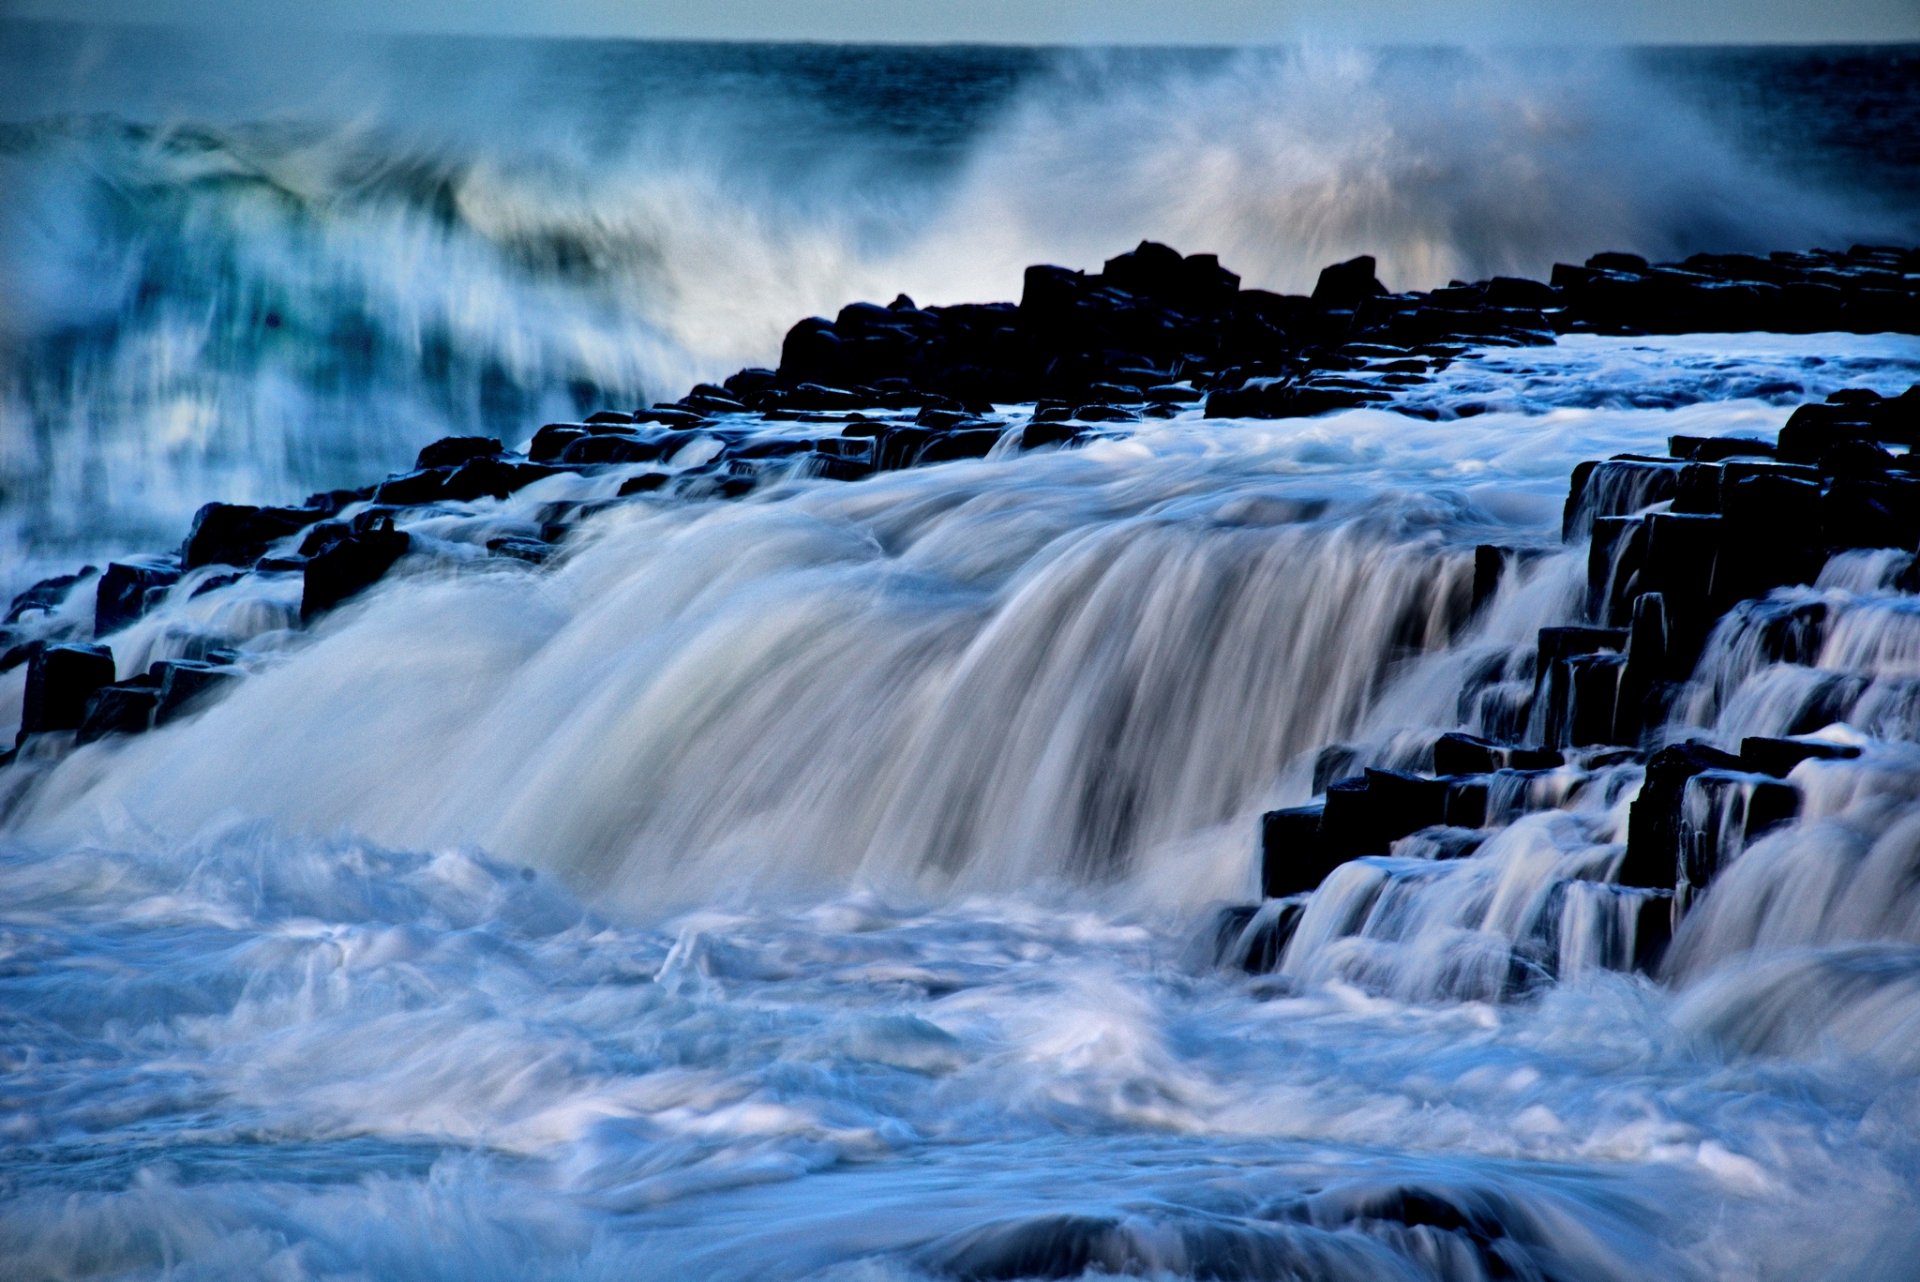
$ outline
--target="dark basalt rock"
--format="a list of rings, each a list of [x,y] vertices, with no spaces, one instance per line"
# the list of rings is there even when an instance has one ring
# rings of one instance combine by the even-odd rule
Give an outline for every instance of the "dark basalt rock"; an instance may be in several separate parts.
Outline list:
[[[144,676],[133,681],[103,686],[88,699],[75,741],[81,744],[93,742],[113,734],[142,734],[151,727],[160,697],[159,681]]]
[[[1563,753],[1555,749],[1504,744],[1461,732],[1450,732],[1440,736],[1433,748],[1433,772],[1440,776],[1464,776],[1488,774],[1500,769],[1539,770],[1558,768],[1564,761]]]
[[[473,436],[445,437],[421,449],[414,466],[418,470],[457,466],[475,459],[493,457],[501,454],[504,448],[501,442],[492,438]]]
[[[216,690],[240,676],[233,667],[201,661],[183,659],[157,662],[149,670],[149,675],[159,680],[153,720],[155,726],[163,725],[200,707]]]
[[[1700,740],[1690,740],[1661,749],[1649,762],[1641,789],[1629,810],[1628,848],[1618,877],[1623,885],[1673,890],[1680,874],[1682,805],[1688,780],[1708,770],[1739,770],[1740,759]]]
[[[75,573],[56,576],[41,580],[13,598],[3,621],[7,624],[17,623],[28,614],[50,612],[64,600],[72,588],[83,579],[95,573],[96,567],[89,565]]]
[[[180,580],[181,571],[172,558],[161,561],[110,562],[96,586],[94,631],[96,637],[106,635],[140,618],[157,599],[157,595]]]
[[[250,566],[266,553],[269,546],[324,518],[328,514],[315,508],[261,507],[211,502],[199,509],[183,548],[182,567],[188,570],[211,564]]]
[[[628,478],[621,483],[617,493],[621,497],[654,492],[663,488],[671,481],[671,474],[664,472],[650,472]]]
[[[373,528],[349,534],[313,556],[305,566],[305,580],[301,608],[301,618],[308,621],[377,582],[410,548],[411,538],[407,533],[394,529],[390,520]]]
[[[1371,255],[1363,255],[1332,265],[1322,270],[1311,297],[1314,306],[1324,309],[1355,309],[1366,300],[1387,293],[1376,277],[1377,263]]]
[[[406,507],[430,504],[443,497],[446,484],[456,469],[450,466],[441,466],[394,476],[383,482],[375,489],[375,502],[396,507]]]
[[[553,545],[536,539],[509,536],[488,540],[485,546],[493,554],[537,565],[545,562],[556,550]]]
[[[1746,768],[1782,779],[1796,766],[1805,760],[1850,760],[1861,756],[1860,747],[1801,738],[1748,737],[1742,740],[1739,756]]]
[[[589,431],[584,425],[555,423],[543,426],[534,435],[528,449],[528,458],[537,463],[550,463],[559,461],[570,444],[589,435]]]
[[[471,501],[487,498],[501,499],[528,485],[555,474],[563,470],[534,463],[499,457],[483,457],[473,459],[459,466],[447,477],[442,486],[441,497],[451,501]]]
[[[1332,870],[1349,857],[1345,853],[1329,851],[1321,833],[1324,805],[1311,805],[1268,812],[1262,816],[1260,823],[1263,895],[1271,899],[1315,890]]]
[[[88,700],[100,689],[114,682],[115,668],[111,651],[105,646],[90,644],[54,644],[42,646],[28,658],[21,722],[15,743],[24,743],[29,735],[78,729],[84,718]]]

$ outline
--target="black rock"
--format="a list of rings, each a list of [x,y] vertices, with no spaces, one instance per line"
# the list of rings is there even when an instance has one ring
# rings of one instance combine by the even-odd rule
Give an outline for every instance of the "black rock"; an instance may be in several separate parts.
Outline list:
[[[445,437],[424,447],[416,458],[415,469],[429,469],[462,464],[474,459],[494,457],[503,452],[504,447],[500,441],[492,438],[475,436]]]
[[[389,520],[384,525],[349,535],[312,557],[306,564],[301,614],[303,620],[309,620],[363,590],[381,578],[410,549],[411,537],[403,531],[395,530]]]
[[[43,646],[28,659],[20,728],[16,742],[21,743],[31,734],[78,729],[84,718],[87,703],[97,690],[114,682],[115,670],[113,655],[107,647],[94,644],[56,644]]]
[[[1806,760],[1847,760],[1861,756],[1860,747],[1801,738],[1748,737],[1742,740],[1739,756],[1748,769],[1783,779],[1796,766]]]
[[[545,562],[556,549],[550,544],[536,539],[508,536],[488,540],[486,546],[489,552],[537,565]]]
[[[180,580],[181,570],[169,557],[163,561],[144,561],[109,564],[97,584],[94,631],[96,637],[106,635],[140,618],[154,601],[156,591],[169,587]]]
[[[264,555],[269,546],[324,518],[326,513],[314,508],[261,507],[209,502],[198,511],[183,549],[182,567],[189,570],[214,563],[248,567]]]
[[[1642,786],[1629,811],[1628,848],[1617,879],[1623,885],[1673,890],[1680,875],[1682,808],[1687,782],[1706,770],[1740,770],[1741,759],[1699,740],[1690,740],[1663,748],[1649,761]]]
[[[668,484],[671,479],[671,474],[664,472],[647,472],[628,478],[622,482],[618,490],[618,496],[623,497],[660,490]]]
[[[1356,309],[1364,300],[1387,293],[1376,277],[1376,260],[1370,255],[1364,255],[1323,268],[1310,299],[1316,308],[1349,310]]]
[[[61,575],[39,581],[13,599],[3,621],[8,624],[17,622],[29,612],[48,612],[61,603],[74,585],[87,576],[95,573],[95,567],[89,565],[76,573]]]
[[[78,744],[93,742],[112,734],[139,734],[150,728],[161,695],[157,683],[138,684],[130,682],[103,686],[89,698],[76,737]]]
[[[1314,890],[1336,866],[1346,861],[1347,855],[1328,852],[1321,836],[1322,805],[1311,805],[1268,812],[1261,817],[1260,828],[1264,895],[1271,899]]]
[[[393,476],[376,487],[375,500],[381,504],[401,507],[416,506],[432,503],[444,496],[446,484],[456,470],[451,466],[441,466]]]
[[[156,662],[149,670],[149,676],[158,678],[158,696],[154,711],[154,726],[163,725],[197,708],[219,688],[240,677],[239,671],[230,666],[201,661],[181,659]]]
[[[584,425],[555,423],[543,426],[535,433],[528,450],[528,458],[535,463],[549,463],[559,461],[568,445],[589,435],[588,429]]]

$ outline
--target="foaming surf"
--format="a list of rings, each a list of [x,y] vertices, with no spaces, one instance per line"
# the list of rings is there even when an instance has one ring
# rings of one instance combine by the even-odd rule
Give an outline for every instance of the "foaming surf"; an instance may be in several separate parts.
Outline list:
[[[1546,65],[1467,51],[1282,50],[1231,54],[1073,55],[901,52],[853,77],[789,56],[683,50],[738,91],[721,97],[652,49],[401,48],[348,54],[301,114],[176,89],[143,114],[97,112],[97,99],[46,90],[49,107],[9,123],[4,151],[8,352],[0,383],[7,538],[23,553],[107,554],[162,537],[208,496],[267,502],[399,466],[425,441],[457,432],[504,435],[602,403],[643,403],[776,356],[795,318],[904,290],[926,304],[1013,297],[1029,262],[1089,265],[1146,236],[1217,252],[1253,285],[1298,292],[1327,261],[1370,252],[1395,288],[1546,269],[1604,246],[1671,258],[1697,250],[1769,249],[1909,233],[1903,214],[1780,176],[1670,83],[1625,55],[1569,56]],[[156,75],[125,49],[93,57]],[[876,115],[875,91],[898,106]]]

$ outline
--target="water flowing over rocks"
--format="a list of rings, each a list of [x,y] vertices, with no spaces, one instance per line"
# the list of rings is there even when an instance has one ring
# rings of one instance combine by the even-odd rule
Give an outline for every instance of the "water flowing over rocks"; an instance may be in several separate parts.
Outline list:
[[[1122,1156],[1109,1194],[1040,1189],[1012,1216],[949,1208],[876,1239],[872,1214],[820,1233],[908,1260],[914,1277],[1263,1276],[1619,1279],[1692,1275],[1703,1227],[1667,1206],[1773,1207],[1778,1170],[1720,1145],[1709,1108],[1749,1109],[1737,1066],[1711,1087],[1662,1038],[1812,1057],[1837,1041],[1896,1068],[1913,1058],[1882,1016],[1916,1002],[1920,628],[1915,622],[1920,390],[1822,392],[1755,435],[1693,435],[1555,470],[1510,525],[1469,484],[1380,481],[1362,497],[1271,477],[1372,466],[1369,441],[1430,450],[1480,428],[1489,381],[1607,382],[1545,365],[1551,348],[1691,328],[1919,330],[1920,253],[1876,249],[1650,264],[1606,254],[1543,283],[1504,278],[1410,296],[1385,292],[1365,257],[1329,266],[1311,297],[1245,291],[1215,259],[1146,244],[1092,274],[1036,266],[1020,302],[949,308],[861,304],[795,326],[778,369],[746,369],[664,406],[610,408],[531,428],[523,450],[486,435],[435,441],[406,473],[288,505],[207,504],[179,548],[43,580],[10,605],[2,666],[20,670],[20,733],[0,775],[0,816],[26,824],[157,795],[194,832],[233,795],[283,786],[319,830],[383,818],[431,856],[346,839],[293,848],[252,830],[125,861],[83,845],[75,868],[22,876],[27,913],[57,886],[139,883],[145,912],[188,900],[238,1015],[183,980],[189,1011],[163,1029],[105,1005],[93,1036],[205,1037],[246,1106],[297,1133],[309,1099],[391,1172],[425,1171],[414,1129],[508,1157],[563,1151],[541,1177],[625,1216],[686,1198],[885,1169],[906,1201],[969,1179],[931,1137],[1013,1119],[1010,1168],[1050,1179],[1021,1127],[1098,1152],[1108,1132],[1287,1134],[1289,1150],[1221,1140],[1169,1196]],[[1191,969],[1173,968],[1126,922],[915,916],[855,897],[788,919],[707,907],[660,936],[599,919],[560,887],[620,888],[639,832],[673,860],[638,892],[801,871],[751,859],[760,841],[841,881],[992,891],[1055,881],[1208,902]],[[1285,440],[1220,493],[1206,437]],[[1065,517],[1008,493],[1008,474],[1064,464],[1046,482],[1086,506]],[[1597,1093],[1562,1080],[1577,1057],[1631,1067]],[[707,548],[634,583],[627,561],[674,543]],[[1753,380],[1711,393],[1777,407],[1807,391]],[[1188,425],[1192,456],[1135,450],[1146,431]],[[1232,999],[1167,1022],[1155,1006],[1198,990]],[[1327,1029],[1354,1058],[1334,1073],[1298,1025]],[[1470,1164],[1425,1151],[1459,1134],[1499,1154]],[[1637,1012],[1655,983],[1676,989],[1674,1027]],[[1114,459],[1189,473],[1147,493]],[[300,743],[296,764],[260,763],[262,729]],[[1681,427],[1691,393],[1683,373],[1656,394]],[[164,1210],[196,1196],[156,1176],[140,1193]],[[1377,1017],[1404,1024],[1390,1050],[1352,1033]],[[1749,976],[1723,963],[1760,943],[1779,950]],[[357,1131],[361,1096],[405,1120]],[[1232,844],[1226,877],[1203,856],[1207,831]],[[1637,1185],[1596,1183],[1579,1163],[1631,1170]],[[85,1195],[62,1204],[74,1225],[107,1214]],[[221,931],[257,919],[267,940],[238,947]],[[474,1167],[441,1160],[432,1179],[460,1188]],[[819,495],[859,506],[858,523],[829,520]],[[652,516],[707,518],[706,543]],[[1339,1146],[1406,1150],[1341,1166]],[[1862,1177],[1864,1206],[1901,1201]],[[1571,988],[1605,1017],[1554,1003]],[[391,790],[379,817],[352,803]]]
[[[1469,349],[1550,344],[1561,334],[1656,334],[1692,330],[1920,332],[1920,252],[1881,247],[1754,256],[1708,254],[1657,266],[1618,252],[1555,268],[1550,284],[1505,277],[1426,292],[1387,293],[1367,256],[1326,267],[1310,297],[1247,289],[1213,257],[1145,241],[1092,274],[1047,265],[1029,267],[1020,302],[921,308],[904,296],[802,321],[788,333],[778,369],[747,369],[667,403],[539,427],[523,454],[490,437],[450,437],[424,447],[411,471],[362,488],[315,494],[298,506],[204,505],[178,552],[45,580],[14,600],[0,638],[10,665],[52,643],[100,643],[169,598],[217,591],[243,574],[299,576],[298,620],[310,623],[379,581],[411,554],[446,554],[397,525],[509,496],[557,476],[620,475],[614,494],[588,502],[558,501],[535,527],[496,532],[479,541],[485,554],[540,565],[584,518],[618,502],[655,494],[692,500],[737,498],[789,478],[856,481],[880,472],[1098,440],[1146,417],[1287,418],[1376,405],[1427,418],[1474,412],[1474,405],[1438,406],[1407,397]],[[1541,633],[1534,696],[1479,719],[1495,739],[1535,738],[1502,753],[1633,742],[1658,725],[1673,685],[1686,677],[1716,619],[1775,586],[1812,581],[1833,552],[1920,543],[1920,481],[1887,451],[1920,445],[1920,391],[1884,398],[1853,391],[1799,409],[1773,441],[1674,438],[1668,456],[1600,460],[1576,470],[1564,524],[1567,540],[1591,539],[1587,620]],[[1299,850],[1302,870],[1373,852],[1419,829],[1480,815],[1480,782],[1449,774],[1445,783],[1389,774],[1326,782],[1331,808],[1309,835],[1306,809],[1269,817],[1280,848]],[[83,729],[82,741],[143,728],[148,685],[103,682],[100,704],[24,717],[17,739]],[[1473,603],[1485,599],[1520,549],[1480,548]],[[91,629],[54,608],[94,581]],[[1301,881],[1307,871],[1280,873],[1267,855],[1269,889]],[[159,694],[155,723],[181,703]],[[1644,876],[1671,891],[1673,877]]]

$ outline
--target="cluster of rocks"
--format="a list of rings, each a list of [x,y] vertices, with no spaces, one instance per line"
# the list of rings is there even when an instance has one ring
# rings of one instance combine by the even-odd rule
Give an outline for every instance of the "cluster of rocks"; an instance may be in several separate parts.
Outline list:
[[[1424,292],[1388,293],[1368,256],[1327,267],[1307,297],[1246,288],[1215,259],[1145,242],[1091,274],[1048,265],[1028,268],[1019,302],[920,308],[904,297],[800,321],[786,336],[778,369],[747,369],[670,402],[540,427],[523,454],[492,438],[452,437],[426,446],[413,469],[364,488],[316,494],[297,507],[210,503],[199,511],[180,551],[46,580],[16,599],[0,632],[0,672],[27,663],[29,696],[16,742],[69,734],[80,740],[157,725],[239,670],[218,643],[118,682],[102,640],[135,622],[176,591],[209,592],[249,574],[301,576],[300,620],[309,622],[377,581],[420,543],[399,525],[427,511],[505,497],[552,475],[622,472],[615,503],[651,496],[726,500],[796,475],[851,482],[888,470],[984,456],[996,450],[1080,445],[1143,419],[1198,409],[1213,417],[1285,417],[1374,405],[1434,416],[1395,399],[1471,348],[1549,343],[1565,332],[1670,332],[1687,329],[1920,330],[1920,252],[1872,247],[1755,257],[1706,255],[1659,267],[1620,253],[1556,267],[1550,283],[1504,278]],[[603,503],[552,503],[534,535],[490,539],[490,554],[537,565]],[[1886,486],[1886,469],[1872,475],[1871,437],[1834,459],[1804,459],[1798,427],[1783,436],[1780,462],[1851,467],[1849,485]],[[1627,529],[1618,512],[1596,512],[1608,546],[1658,536],[1649,564],[1681,566],[1666,550],[1680,530]],[[1590,646],[1566,657],[1571,681],[1605,681],[1608,651]],[[1672,606],[1670,651],[1683,654],[1699,619]],[[93,585],[91,628],[71,622],[59,607]]]
[[[1548,805],[1616,767],[1639,765],[1643,773],[1630,808],[1625,850],[1612,883],[1638,911],[1634,966],[1650,969],[1695,899],[1746,845],[1798,813],[1801,798],[1786,776],[1802,761],[1857,757],[1859,747],[1807,736],[1845,715],[1845,706],[1814,698],[1786,737],[1747,737],[1735,748],[1675,735],[1670,715],[1716,624],[1738,612],[1771,663],[1809,663],[1818,652],[1827,608],[1818,601],[1767,598],[1772,589],[1813,584],[1831,557],[1860,549],[1920,550],[1920,450],[1920,384],[1893,398],[1854,389],[1796,409],[1775,440],[1672,437],[1667,456],[1626,455],[1580,465],[1573,477],[1562,533],[1569,544],[1590,539],[1584,619],[1540,630],[1535,647],[1490,667],[1462,697],[1462,710],[1484,733],[1447,732],[1432,742],[1426,770],[1363,764],[1351,749],[1335,745],[1318,754],[1312,803],[1266,813],[1259,830],[1264,895],[1291,901],[1278,912],[1232,909],[1222,923],[1221,947],[1252,970],[1277,966],[1309,893],[1348,860],[1388,855],[1399,840],[1422,834],[1421,851],[1438,859],[1467,855],[1537,798]],[[1514,971],[1523,978],[1551,965],[1544,946]],[[1919,555],[1892,586],[1920,592]],[[1511,558],[1508,549],[1481,548],[1481,574]]]

